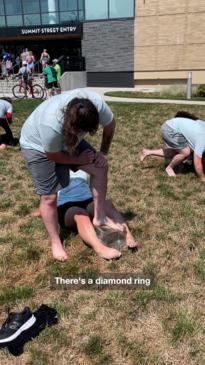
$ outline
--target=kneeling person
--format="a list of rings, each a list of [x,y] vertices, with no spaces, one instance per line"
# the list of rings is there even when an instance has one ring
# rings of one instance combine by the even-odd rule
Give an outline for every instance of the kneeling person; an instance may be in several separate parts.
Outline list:
[[[4,98],[0,98],[0,127],[4,128],[5,133],[0,135],[0,150],[4,149],[8,146],[15,146],[19,143],[18,138],[14,137],[11,129],[10,126],[12,123],[12,101],[10,98],[2,97]]]

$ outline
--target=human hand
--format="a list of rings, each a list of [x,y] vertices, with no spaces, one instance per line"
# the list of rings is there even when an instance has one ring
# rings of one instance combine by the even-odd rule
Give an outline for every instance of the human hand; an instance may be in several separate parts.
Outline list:
[[[77,164],[82,165],[90,164],[94,162],[95,156],[95,152],[91,151],[93,150],[91,150],[86,149],[88,150],[83,151],[77,158]]]
[[[103,154],[103,152],[99,152],[101,151],[95,153],[95,166],[101,168],[107,167],[108,163],[108,159],[107,155]]]

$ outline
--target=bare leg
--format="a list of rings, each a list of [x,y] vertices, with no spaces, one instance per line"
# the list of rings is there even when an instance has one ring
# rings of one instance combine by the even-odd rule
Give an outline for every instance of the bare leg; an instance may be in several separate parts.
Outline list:
[[[105,203],[107,188],[107,174],[108,168],[97,168],[94,164],[91,164],[87,165],[82,165],[80,168],[85,171],[89,174],[91,175],[91,187],[94,203],[94,212],[93,225],[96,226],[105,225],[111,227],[111,228],[121,230],[121,226],[108,217],[106,213]]]
[[[52,87],[51,89],[47,89],[46,92],[47,94],[47,98],[50,98],[52,95]]]
[[[35,210],[30,213],[31,216],[34,217],[41,217],[40,206],[39,207],[35,209]]]
[[[77,229],[82,240],[92,248],[101,258],[109,260],[119,258],[121,255],[120,251],[119,251],[115,249],[106,247],[102,243],[98,238],[95,231],[89,216],[87,212],[83,209],[76,207],[72,207],[67,210],[65,217],[65,224],[68,228],[69,227],[77,226]]]
[[[51,238],[52,248],[53,257],[57,260],[61,261],[65,261],[69,258],[68,257],[63,247],[59,237],[58,228],[57,214],[56,203],[56,194],[52,194],[52,195],[45,196],[47,195],[42,195],[40,201],[40,212],[44,223],[50,237]]]
[[[164,157],[164,152],[162,148],[160,149],[152,150],[154,149],[144,149],[146,148],[142,149],[139,155],[140,161],[143,162],[146,157],[151,156]]]
[[[141,246],[140,245],[135,239],[130,231],[128,226],[125,220],[121,214],[117,210],[111,201],[107,200],[106,201],[106,214],[115,222],[120,224],[122,228],[122,229],[125,233],[125,241],[127,246],[131,248],[137,247]],[[88,211],[91,216],[93,213],[93,203],[90,203],[87,208]]]
[[[174,173],[174,168],[187,158],[190,155],[191,151],[189,147],[187,147],[183,149],[178,151],[178,154],[175,155],[169,164],[166,168],[166,173],[167,171],[168,176],[172,177],[176,176],[175,171]]]

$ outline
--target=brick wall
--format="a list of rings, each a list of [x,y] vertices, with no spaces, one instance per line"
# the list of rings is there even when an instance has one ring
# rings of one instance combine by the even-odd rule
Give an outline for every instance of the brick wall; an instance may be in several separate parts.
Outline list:
[[[91,72],[115,72],[134,71],[134,20],[120,20],[116,21],[110,21],[90,22],[84,23],[83,28],[82,53],[86,60],[86,71]]]
[[[205,0],[136,0],[135,35],[134,66],[135,72],[139,75],[141,71],[145,77],[150,77],[150,72],[154,71],[159,78],[159,72],[170,71],[170,78],[173,72],[179,71],[179,76],[181,71],[184,71],[184,77],[188,70],[195,72],[205,70],[205,6]],[[205,75],[203,81],[205,83]]]

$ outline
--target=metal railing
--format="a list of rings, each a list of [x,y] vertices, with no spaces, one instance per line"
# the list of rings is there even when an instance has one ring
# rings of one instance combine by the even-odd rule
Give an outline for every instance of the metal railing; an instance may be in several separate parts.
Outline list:
[[[62,73],[66,71],[85,71],[85,59],[84,57],[70,56],[62,55],[58,58],[58,62],[61,67]],[[34,63],[34,72],[37,73],[41,73],[42,71],[42,67],[40,62],[39,60],[35,62]]]

